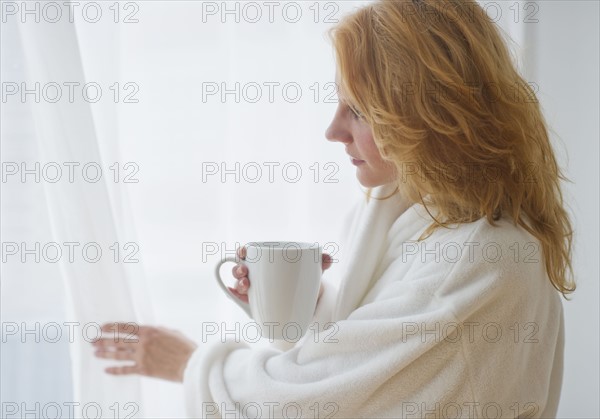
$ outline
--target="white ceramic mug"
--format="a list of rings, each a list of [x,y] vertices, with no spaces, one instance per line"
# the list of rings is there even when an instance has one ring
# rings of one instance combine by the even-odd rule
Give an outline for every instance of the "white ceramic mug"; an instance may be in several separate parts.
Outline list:
[[[220,260],[215,269],[216,280],[227,296],[243,309],[257,324],[264,338],[295,341],[305,334],[314,314],[321,282],[322,270],[322,248],[315,243],[280,241],[271,242],[251,242],[246,245],[246,258],[228,257]],[[226,262],[240,263],[247,267],[250,284],[248,292],[249,303],[243,302],[228,290],[221,279],[220,268]]]

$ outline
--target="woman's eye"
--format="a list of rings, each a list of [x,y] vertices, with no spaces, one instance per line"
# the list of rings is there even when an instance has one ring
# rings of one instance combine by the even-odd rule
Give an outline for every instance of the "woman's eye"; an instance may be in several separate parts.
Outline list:
[[[350,109],[353,115],[354,119],[358,120],[362,118],[362,114],[353,108],[351,106]]]

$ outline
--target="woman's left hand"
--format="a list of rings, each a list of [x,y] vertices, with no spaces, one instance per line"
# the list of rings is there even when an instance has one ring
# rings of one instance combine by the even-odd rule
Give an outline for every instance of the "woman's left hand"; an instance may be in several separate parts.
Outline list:
[[[100,358],[120,360],[128,360],[135,361],[135,365],[109,367],[104,370],[108,373],[116,375],[137,374],[179,382],[183,382],[183,373],[190,357],[197,347],[195,343],[179,332],[161,327],[145,326],[138,326],[133,323],[108,323],[102,326],[102,331],[107,333],[112,332],[112,336],[98,339],[92,343],[96,349],[95,355]]]

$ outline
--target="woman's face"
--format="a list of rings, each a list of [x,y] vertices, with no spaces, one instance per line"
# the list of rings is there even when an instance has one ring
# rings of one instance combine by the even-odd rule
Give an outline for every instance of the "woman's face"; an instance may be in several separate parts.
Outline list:
[[[336,78],[338,89],[338,107],[333,120],[326,131],[325,135],[328,140],[340,142],[345,145],[345,151],[350,157],[350,162],[356,166],[358,180],[365,187],[373,187],[389,183],[395,179],[395,167],[389,162],[383,160],[375,144],[371,127],[367,123],[361,116],[356,114],[346,101],[343,92],[339,89],[341,85]]]

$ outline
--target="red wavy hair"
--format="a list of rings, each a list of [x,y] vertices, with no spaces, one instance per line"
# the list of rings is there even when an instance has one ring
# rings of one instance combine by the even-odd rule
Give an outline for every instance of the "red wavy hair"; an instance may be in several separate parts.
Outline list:
[[[397,170],[397,180],[404,194],[413,201],[436,207],[437,217],[425,235],[450,224],[471,222],[485,216],[492,226],[504,213],[536,237],[541,245],[549,278],[555,288],[565,296],[575,290],[571,261],[573,232],[560,187],[560,180],[567,180],[559,167],[549,139],[547,127],[534,91],[519,74],[499,30],[476,2],[453,0],[380,0],[363,7],[346,17],[329,32],[335,50],[340,82],[349,103],[359,111],[372,128],[374,140],[383,158],[393,163]]]

